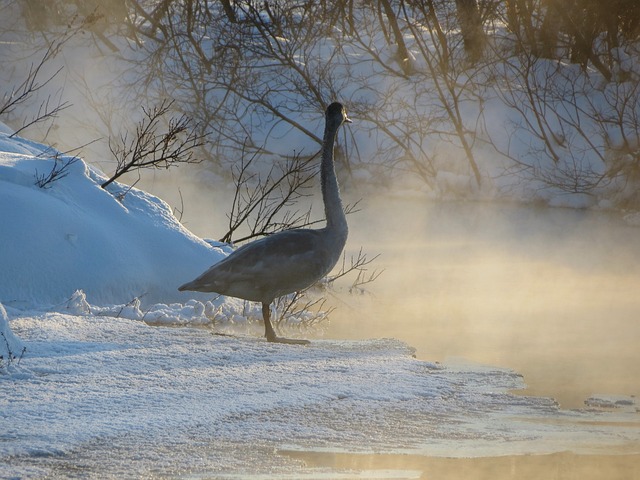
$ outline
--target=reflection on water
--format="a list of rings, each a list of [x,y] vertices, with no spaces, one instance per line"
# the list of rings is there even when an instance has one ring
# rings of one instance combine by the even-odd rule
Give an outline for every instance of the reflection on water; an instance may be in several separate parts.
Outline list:
[[[333,313],[328,337],[344,338],[397,337],[417,348],[419,357],[431,360],[444,360],[448,357],[463,357],[469,360],[511,368],[523,374],[530,394],[552,396],[565,408],[579,407],[591,393],[640,395],[640,350],[637,343],[640,335],[640,228],[626,225],[619,215],[560,209],[543,209],[509,205],[435,204],[420,200],[391,200],[387,198],[367,202],[362,212],[351,216],[348,248],[354,252],[362,245],[369,254],[382,253],[375,266],[386,269],[382,276],[367,288],[374,296],[362,298],[339,297],[340,307]]]
[[[349,470],[369,473],[378,472],[367,477],[354,476],[342,477],[336,475],[327,478],[443,479],[454,480],[529,480],[534,479],[579,480],[636,480],[640,478],[640,457],[636,455],[593,455],[589,456],[577,455],[568,452],[546,455],[532,455],[474,458],[455,458],[427,457],[416,455],[354,454],[342,453],[281,451],[281,454],[302,460],[310,467],[329,467],[337,471]]]

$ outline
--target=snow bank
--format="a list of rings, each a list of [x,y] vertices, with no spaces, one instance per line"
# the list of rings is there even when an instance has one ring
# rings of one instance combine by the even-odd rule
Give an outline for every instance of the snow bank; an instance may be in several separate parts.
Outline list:
[[[13,333],[10,327],[6,310],[0,302],[0,373],[6,372],[12,365],[15,361],[20,359],[25,350],[23,344]]]
[[[0,301],[13,306],[56,305],[68,300],[76,290],[82,290],[90,303],[101,305],[128,304],[137,298],[144,304],[183,302],[198,295],[176,291],[179,285],[193,278],[224,256],[222,248],[211,245],[190,233],[178,222],[165,202],[142,191],[115,183],[106,191],[99,186],[105,179],[101,173],[80,159],[75,159],[57,180],[43,187],[36,186],[37,180],[70,159],[48,147],[0,133],[0,277]]]
[[[195,292],[178,292],[178,286],[194,278],[229,253],[230,246],[197,238],[179,223],[166,203],[146,192],[113,182],[106,190],[100,187],[105,178],[99,171],[77,158],[65,157],[54,149],[18,137],[12,138],[9,131],[0,134],[0,302],[17,309],[54,311],[64,314],[109,317],[144,321],[155,325],[214,324],[218,330],[262,335],[264,330],[260,307],[240,300]],[[48,177],[53,168],[60,172],[56,180],[43,185],[39,180]],[[0,352],[19,351],[18,347],[5,346]],[[301,316],[288,323],[304,323]]]

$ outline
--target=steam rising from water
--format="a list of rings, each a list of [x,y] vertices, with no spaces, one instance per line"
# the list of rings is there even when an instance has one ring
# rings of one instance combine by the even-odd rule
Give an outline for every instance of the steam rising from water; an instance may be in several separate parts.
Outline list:
[[[361,246],[368,255],[382,254],[370,268],[384,269],[384,273],[366,288],[371,295],[357,296],[339,293],[330,298],[336,307],[327,332],[328,337],[352,339],[388,337],[400,338],[416,348],[419,357],[433,361],[444,361],[451,356],[511,368],[524,375],[530,394],[554,397],[564,407],[579,407],[593,393],[640,395],[640,353],[638,349],[640,300],[640,229],[626,224],[620,214],[498,204],[436,203],[421,199],[365,198],[361,211],[349,216],[350,232],[346,255],[356,254]],[[141,187],[151,189],[174,206],[182,205],[177,189],[180,185],[185,209],[183,221],[195,234],[218,239],[226,230],[226,216],[231,200],[225,187],[214,189],[201,184],[191,189],[186,179],[178,181],[174,172],[171,179],[161,176]]]
[[[350,249],[363,246],[368,253],[380,252],[379,266],[385,268],[384,274],[369,288],[374,297],[362,299],[341,298],[352,307],[340,307],[332,316],[330,336],[354,338],[385,336],[401,338],[417,348],[419,357],[431,360],[443,360],[452,356],[512,368],[523,374],[532,394],[555,397],[564,407],[578,407],[592,393],[639,394],[640,375],[635,367],[640,361],[637,340],[640,336],[640,323],[636,320],[640,307],[640,230],[626,225],[618,215],[561,209],[541,209],[511,205],[435,204],[422,200],[391,200],[387,198],[369,201],[363,212],[351,219]]]

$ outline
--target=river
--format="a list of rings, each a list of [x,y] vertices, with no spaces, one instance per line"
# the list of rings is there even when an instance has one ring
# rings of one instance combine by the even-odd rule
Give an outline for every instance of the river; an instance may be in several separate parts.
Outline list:
[[[422,359],[442,361],[454,357],[511,368],[523,374],[530,394],[554,397],[564,408],[580,408],[592,393],[640,395],[640,316],[640,229],[624,221],[623,214],[503,204],[436,203],[421,199],[395,199],[386,197],[365,202],[361,211],[350,216],[349,254],[356,254],[361,245],[369,257],[381,254],[368,268],[384,270],[378,279],[363,288],[369,293],[363,296],[339,295],[327,335],[333,338],[397,337],[410,343]]]

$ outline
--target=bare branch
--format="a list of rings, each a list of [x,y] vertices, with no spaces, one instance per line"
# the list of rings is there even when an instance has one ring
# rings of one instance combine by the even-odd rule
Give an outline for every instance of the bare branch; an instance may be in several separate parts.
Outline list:
[[[77,157],[68,157],[62,158],[60,154],[57,154],[53,159],[53,164],[51,169],[48,174],[39,174],[37,169],[35,173],[36,180],[35,184],[41,188],[50,188],[56,181],[66,177],[69,173],[69,168],[80,159]]]
[[[45,52],[37,64],[32,64],[26,77],[18,86],[13,89],[11,93],[5,95],[6,100],[4,104],[0,106],[0,116],[12,114],[17,108],[22,106],[55,79],[63,69],[63,67],[59,68],[45,79],[41,80],[41,73],[45,65],[52,60],[59,50],[69,37],[64,36],[59,39],[48,46]],[[24,130],[37,123],[47,120],[56,118],[60,112],[71,106],[71,104],[58,99],[52,103],[52,97],[50,94],[40,105],[35,115],[29,120],[25,121],[22,126],[12,133],[11,137],[17,135]]]
[[[158,132],[162,126],[164,117],[171,109],[173,102],[163,101],[160,106],[149,109],[143,108],[144,117],[137,125],[134,138],[129,140],[127,132],[121,136],[119,142],[109,140],[109,147],[117,163],[116,170],[112,176],[102,184],[103,189],[127,172],[149,168],[168,168],[186,163],[199,163],[201,159],[193,158],[194,150],[204,145],[204,135],[197,134],[186,116],[172,117],[168,120],[165,131]]]
[[[309,195],[307,191],[310,187],[314,177],[317,173],[310,162],[305,162],[297,155],[281,164],[272,165],[265,176],[251,171],[252,164],[258,157],[257,152],[247,159],[244,154],[239,165],[233,169],[232,175],[235,188],[231,211],[228,215],[228,230],[219,241],[227,243],[238,243],[286,229],[310,225],[310,209],[303,211],[287,209],[301,199]],[[248,233],[239,237],[235,234],[241,227],[248,229]]]
[[[326,278],[325,282],[328,285],[345,276],[357,272],[357,275],[349,289],[350,294],[358,291],[362,291],[362,286],[374,282],[383,272],[383,270],[376,270],[370,271],[367,267],[373,263],[380,255],[378,254],[370,259],[361,247],[355,258],[352,254],[347,264],[346,254],[343,254],[343,259],[341,269],[335,274]]]

